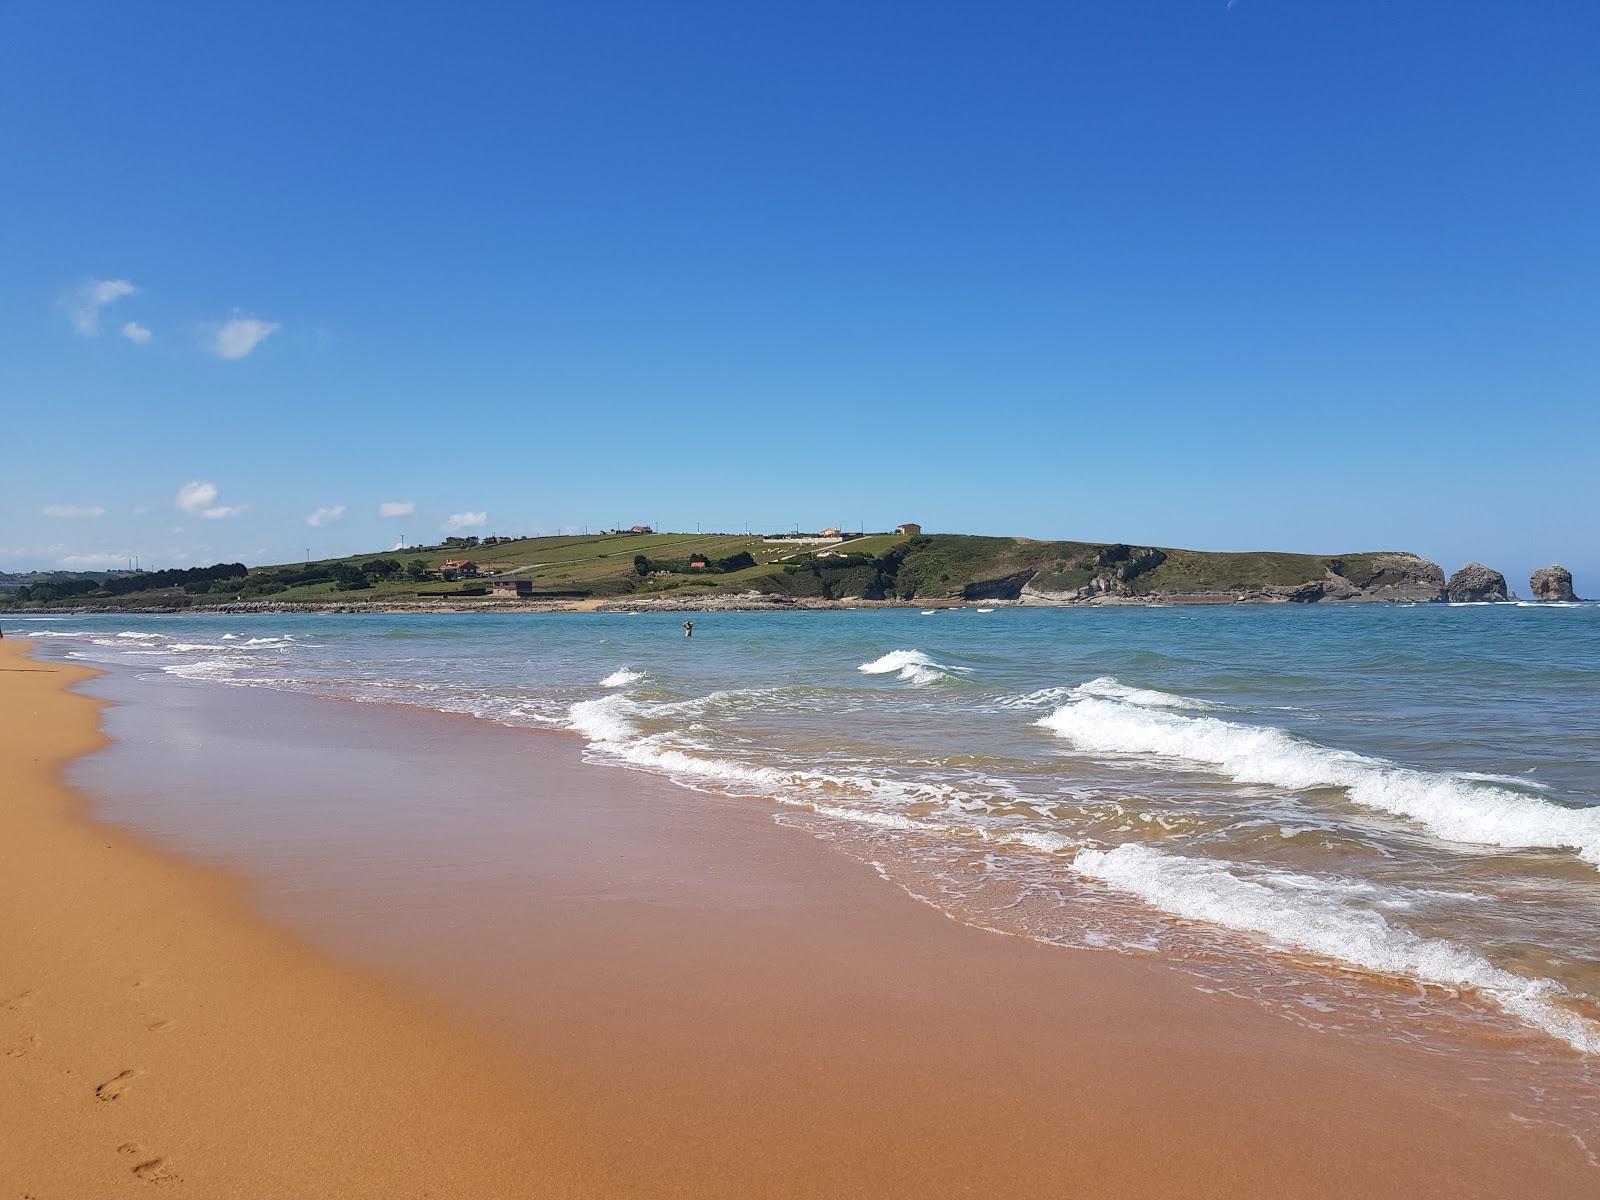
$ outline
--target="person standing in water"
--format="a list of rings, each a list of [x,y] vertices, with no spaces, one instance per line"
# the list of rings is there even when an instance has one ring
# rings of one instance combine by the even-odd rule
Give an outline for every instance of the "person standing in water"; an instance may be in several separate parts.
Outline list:
[[[687,620],[683,622],[685,637],[692,637],[693,625],[692,620]]]

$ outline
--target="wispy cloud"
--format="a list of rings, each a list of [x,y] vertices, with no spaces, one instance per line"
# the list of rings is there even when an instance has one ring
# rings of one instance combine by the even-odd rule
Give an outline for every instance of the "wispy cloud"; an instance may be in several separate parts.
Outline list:
[[[87,337],[97,336],[100,330],[100,309],[126,296],[134,294],[138,289],[127,279],[109,280],[92,280],[75,289],[66,296],[64,302],[68,317],[74,328],[81,335]]]
[[[387,518],[400,517],[412,515],[415,511],[415,503],[410,501],[398,502],[392,501],[390,502],[382,502],[379,506],[379,516]]]
[[[184,512],[196,513],[213,504],[218,497],[218,489],[214,483],[195,480],[185,484],[180,488],[175,501],[177,507]]]
[[[449,515],[443,527],[450,530],[479,527],[487,525],[487,512],[464,512]]]
[[[307,516],[306,525],[314,527],[321,527],[332,523],[341,518],[346,511],[346,506],[340,505],[326,507],[320,507]]]
[[[281,323],[266,321],[256,317],[237,314],[212,330],[208,344],[213,353],[224,360],[237,360],[246,357],[271,334],[282,328]]]
[[[122,336],[132,342],[139,344],[145,343],[151,339],[152,333],[150,329],[141,325],[136,321],[129,321],[122,326],[121,331]]]
[[[245,506],[224,506],[214,504],[219,495],[215,483],[195,480],[183,485],[177,494],[175,505],[183,512],[195,514],[208,519],[219,519],[237,516],[245,511]]]
[[[79,505],[49,505],[42,510],[44,515],[60,518],[93,518],[102,516],[107,510],[101,506]]]

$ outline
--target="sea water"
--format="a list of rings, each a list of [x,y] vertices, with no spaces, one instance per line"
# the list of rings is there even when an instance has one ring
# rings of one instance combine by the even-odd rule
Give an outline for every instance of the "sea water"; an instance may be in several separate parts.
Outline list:
[[[963,922],[1052,944],[1172,959],[1204,990],[1249,1001],[1336,1035],[1395,1037],[1481,1062],[1484,1069],[1586,1087],[1600,1041],[1600,605],[1490,605],[914,610],[694,613],[694,637],[683,637],[680,613],[23,617],[6,624],[61,657],[133,669],[172,686],[253,686],[472,714],[507,725],[577,732],[591,761],[661,774],[685,786],[748,798],[871,863],[885,879]]]

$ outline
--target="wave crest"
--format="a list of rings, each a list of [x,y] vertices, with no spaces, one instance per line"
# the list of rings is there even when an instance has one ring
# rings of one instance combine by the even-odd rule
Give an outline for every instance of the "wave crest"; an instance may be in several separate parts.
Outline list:
[[[1550,979],[1531,979],[1500,968],[1460,944],[1388,924],[1381,914],[1338,902],[1329,895],[1341,890],[1338,880],[1321,889],[1312,877],[1265,874],[1251,880],[1237,875],[1222,862],[1175,855],[1133,842],[1108,851],[1081,850],[1071,867],[1076,874],[1112,885],[1172,915],[1266,936],[1285,945],[1377,973],[1414,978],[1450,988],[1470,988],[1525,1023],[1559,1038],[1584,1054],[1600,1053],[1600,1027],[1559,1005],[1566,990]]]
[[[872,661],[858,666],[858,671],[868,674],[896,674],[898,679],[917,685],[931,684],[967,673],[969,669],[942,664],[919,650],[910,649],[891,651]]]
[[[1436,836],[1451,841],[1511,849],[1559,849],[1573,851],[1589,863],[1600,866],[1600,808],[1570,809],[1508,788],[1411,768],[1304,740],[1281,728],[1252,726],[1208,716],[1190,716],[1087,696],[1057,709],[1036,722],[1086,751],[1159,755],[1223,774],[1238,782],[1263,784],[1295,790],[1338,787],[1356,804],[1414,820]]]

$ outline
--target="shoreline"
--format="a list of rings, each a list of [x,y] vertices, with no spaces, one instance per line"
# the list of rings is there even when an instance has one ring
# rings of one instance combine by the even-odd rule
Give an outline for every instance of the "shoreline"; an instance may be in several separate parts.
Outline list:
[[[310,603],[265,601],[193,606],[148,606],[56,607],[0,612],[3,616],[29,618],[60,616],[352,615],[363,614],[419,615],[671,612],[798,612],[938,610],[986,608],[1039,610],[1129,608],[1201,608],[1224,609],[1244,607],[1329,608],[1384,606],[1442,608],[1483,605],[1568,607],[1593,600],[1526,600],[1515,596],[1503,601],[1467,602],[1378,598],[1326,599],[1305,602],[1270,596],[1189,596],[1133,597],[1105,596],[1073,601],[941,598],[905,601],[852,599],[834,600],[744,594],[721,597],[700,595],[688,598],[644,599],[597,598],[575,601],[527,602],[488,599],[448,604],[391,601]]]
[[[766,806],[679,789],[633,772],[583,763],[576,743],[454,715],[196,683],[159,688],[124,675],[112,723],[130,735],[74,773],[113,779],[112,795],[92,787],[98,821],[137,827],[146,843],[250,881],[251,907],[334,959],[360,965],[486,1033],[518,1074],[548,1083],[570,1118],[567,1195],[860,1196],[1051,1195],[1503,1195],[1532,1183],[1544,1196],[1588,1195],[1595,1174],[1565,1130],[1520,1125],[1495,1104],[1454,1092],[1446,1064],[1364,1048],[1288,1026],[1253,1007],[1202,995],[1164,963],[1061,950],[956,924],[803,831],[775,826]],[[187,751],[175,759],[156,736],[164,725],[181,731]],[[206,793],[222,763],[239,777],[226,791]],[[308,770],[330,788],[295,801]],[[380,754],[402,789],[370,776]]]
[[[0,1052],[0,1126],[6,1129],[0,1191],[47,1200],[78,1196],[141,1196],[155,1183],[172,1196],[257,1198],[270,1195],[411,1196],[569,1196],[587,1194],[569,1164],[583,1135],[564,1114],[565,1104],[510,1070],[489,1041],[369,972],[339,965],[253,914],[241,879],[176,859],[133,833],[101,823],[59,776],[65,764],[106,744],[98,728],[103,703],[69,690],[100,672],[27,657],[29,642],[0,641],[0,761],[7,776],[0,841]]]

